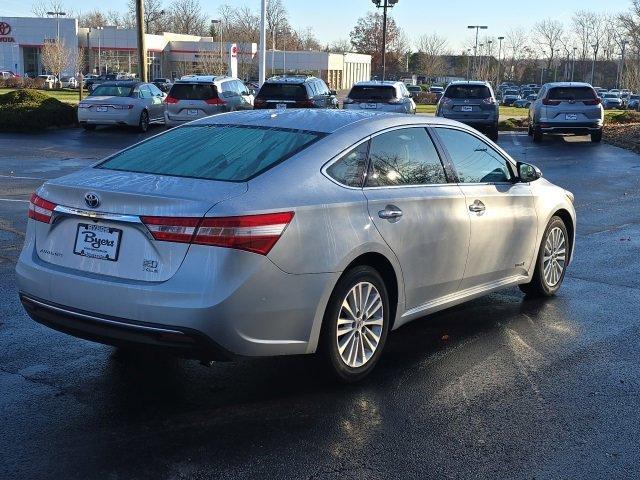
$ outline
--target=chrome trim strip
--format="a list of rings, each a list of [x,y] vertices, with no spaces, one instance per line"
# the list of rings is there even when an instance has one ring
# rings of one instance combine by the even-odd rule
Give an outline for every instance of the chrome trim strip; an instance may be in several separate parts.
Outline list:
[[[117,214],[79,209],[59,205],[55,207],[54,212],[68,215],[86,217],[94,219],[107,220],[132,223],[142,224],[142,222],[138,216]]]
[[[78,318],[91,320],[100,323],[119,326],[125,328],[129,328],[133,330],[139,330],[156,333],[166,333],[184,335],[182,331],[145,326],[115,321],[91,315],[84,314],[77,312],[68,310],[45,303],[34,299],[28,295],[22,294],[22,297],[29,302],[36,304],[44,308]]]

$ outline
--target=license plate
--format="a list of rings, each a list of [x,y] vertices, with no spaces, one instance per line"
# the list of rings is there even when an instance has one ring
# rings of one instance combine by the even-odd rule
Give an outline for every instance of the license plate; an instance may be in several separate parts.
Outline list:
[[[96,111],[99,112],[107,112],[108,108],[105,106],[98,106],[97,108],[96,106]]]
[[[192,116],[197,116],[198,114],[198,110],[196,109],[188,109],[187,111],[187,115]]]
[[[279,103],[276,105],[276,109],[279,110],[286,110],[287,108],[287,104],[285,103]]]
[[[471,112],[473,111],[473,107],[471,106],[462,106],[461,109],[462,112]]]
[[[565,114],[565,119],[568,120],[577,120],[577,114]]]
[[[74,254],[91,258],[113,261],[117,261],[119,253],[120,242],[122,234],[122,230],[96,224],[78,223],[74,249]]]
[[[365,104],[360,104],[366,109],[377,109],[377,104],[375,103],[363,103]]]

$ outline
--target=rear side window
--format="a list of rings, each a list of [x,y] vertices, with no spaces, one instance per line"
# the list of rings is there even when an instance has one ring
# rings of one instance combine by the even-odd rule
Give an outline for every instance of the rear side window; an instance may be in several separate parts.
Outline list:
[[[548,100],[561,100],[570,101],[593,100],[597,97],[596,93],[592,88],[586,87],[557,87],[549,89]]]
[[[179,100],[206,100],[218,98],[216,86],[212,84],[184,83],[182,84],[174,84],[169,93],[170,96]]]
[[[304,149],[325,135],[315,132],[258,127],[250,127],[227,125],[196,125],[177,128],[143,142],[113,156],[95,168],[152,174],[226,181],[247,181]]]
[[[483,85],[452,85],[447,88],[444,95],[445,97],[453,99],[485,99],[492,97],[491,92],[487,86]]]
[[[262,99],[285,100],[303,100],[307,99],[307,91],[304,85],[300,84],[292,84],[270,83],[267,82],[263,84],[257,96],[257,97]]]
[[[457,171],[460,183],[501,183],[510,181],[511,175],[507,162],[500,154],[487,144],[476,137],[464,131],[437,127],[437,133],[448,152],[451,159]]]
[[[392,86],[353,86],[348,96],[350,99],[357,100],[386,101],[396,98],[396,89]]]
[[[410,185],[442,184],[447,182],[443,166],[436,150],[429,136],[424,128],[415,127],[395,130],[378,135],[371,140],[370,153],[371,172],[367,177],[367,187]]]
[[[367,160],[368,146],[370,142],[364,142],[347,153],[329,167],[326,172],[331,178],[344,185],[354,187],[362,187]]]

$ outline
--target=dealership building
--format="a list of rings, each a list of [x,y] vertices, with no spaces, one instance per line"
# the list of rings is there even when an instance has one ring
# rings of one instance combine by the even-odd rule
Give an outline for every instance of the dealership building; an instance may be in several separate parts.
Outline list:
[[[97,28],[79,28],[77,19],[62,18],[0,17],[0,69],[32,76],[45,73],[41,56],[42,47],[48,42],[63,42],[69,52],[70,62],[62,75],[74,75],[79,69],[84,73],[135,73],[138,69],[136,30],[112,26]],[[213,73],[226,72],[232,43],[213,42],[212,37],[188,35],[165,32],[159,35],[145,34],[149,77],[154,78],[166,77],[174,78],[193,73]],[[371,79],[371,56],[349,52],[341,53],[332,53],[316,51],[294,51],[268,50],[266,57],[267,75],[286,72],[312,74],[324,79],[333,89],[349,88],[354,82]],[[238,43],[235,49],[238,61],[238,76],[242,78],[257,78],[258,48],[257,43]],[[74,63],[79,47],[85,53],[82,67],[78,68]]]

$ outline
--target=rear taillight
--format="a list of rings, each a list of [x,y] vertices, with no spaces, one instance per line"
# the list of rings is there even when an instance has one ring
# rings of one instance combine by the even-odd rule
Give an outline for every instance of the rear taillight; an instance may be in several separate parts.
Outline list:
[[[560,105],[561,101],[562,100],[553,100],[546,98],[545,97],[542,101],[543,105],[551,106],[555,106]]]
[[[186,217],[166,217],[144,216],[140,218],[148,228],[155,240],[183,243],[191,243],[196,229],[200,221],[200,218]]]
[[[495,99],[491,97],[483,99],[483,103],[490,105],[496,104],[495,103]]]
[[[29,205],[28,217],[34,220],[45,223],[50,223],[56,204],[43,199],[34,193],[31,197]]]
[[[260,107],[265,105],[265,100],[261,98],[255,98],[254,101],[254,107]]]
[[[193,243],[207,245],[239,249],[265,255],[272,249],[294,216],[294,212],[276,213],[231,217],[204,218],[194,238]]]
[[[244,250],[264,255],[268,254],[280,237],[294,216],[293,212],[263,214],[232,217],[213,217],[200,219],[191,217],[153,217],[145,216],[140,218],[151,233],[155,240],[223,247]]]
[[[442,96],[440,102],[444,105],[450,104],[452,101],[452,99],[447,97]]]
[[[169,96],[167,96],[164,100],[165,104],[174,104],[178,103],[179,100],[177,98]]]
[[[117,110],[129,109],[133,109],[134,105],[130,104],[126,104],[128,105],[112,105],[113,108]]]
[[[586,105],[597,105],[601,104],[601,100],[600,98],[596,98],[596,99],[589,100],[585,100],[582,102]]]
[[[403,101],[403,99],[400,99],[394,98],[387,101],[388,104],[401,104]]]
[[[205,104],[206,103],[210,105],[225,105],[226,103],[225,101],[216,97],[214,98],[212,98],[205,100]]]

